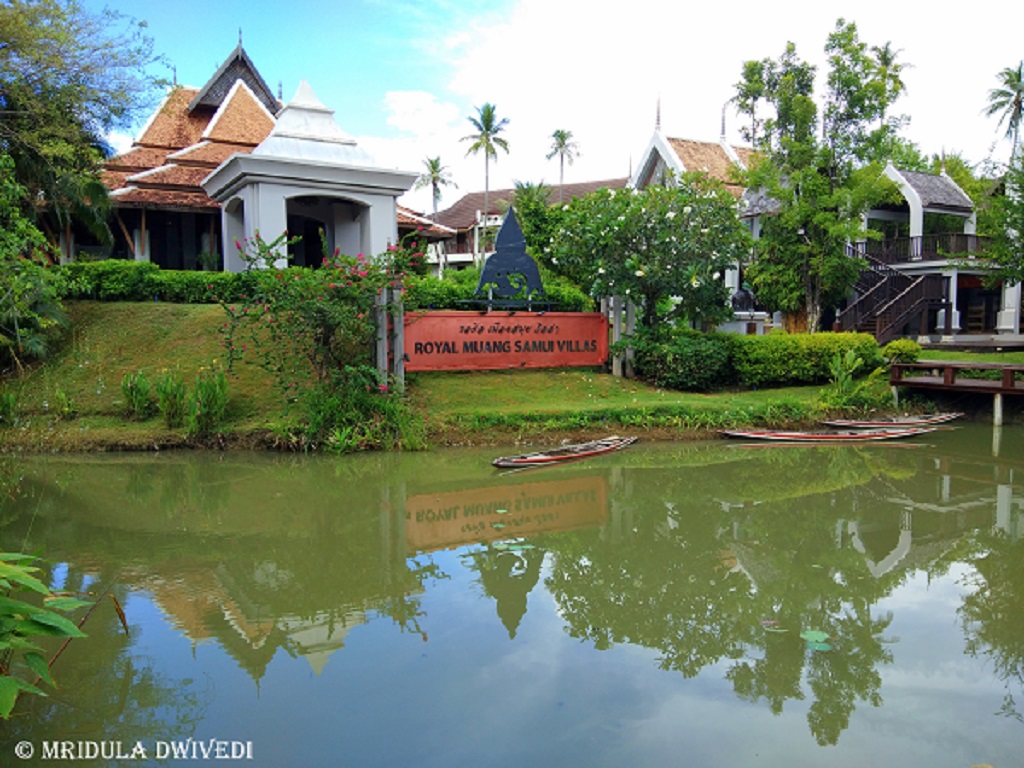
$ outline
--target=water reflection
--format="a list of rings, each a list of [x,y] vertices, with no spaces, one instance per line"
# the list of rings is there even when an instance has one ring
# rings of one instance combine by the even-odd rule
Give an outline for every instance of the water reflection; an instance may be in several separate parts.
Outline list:
[[[1018,434],[1004,430],[997,458],[990,430],[972,428],[938,435],[931,446],[747,446],[725,443],[645,446],[602,460],[530,473],[495,474],[480,452],[304,459],[258,456],[127,456],[29,460],[20,498],[1,514],[4,548],[39,548],[60,565],[54,577],[68,584],[110,585],[128,605],[143,594],[190,644],[215,643],[258,688],[279,653],[302,659],[318,677],[358,628],[383,621],[429,645],[446,642],[431,613],[431,595],[466,572],[506,643],[516,642],[540,595],[547,595],[565,633],[579,645],[604,652],[628,646],[655,651],[659,669],[689,681],[711,672],[730,686],[735,700],[765,707],[774,715],[798,711],[817,745],[837,745],[859,708],[884,708],[887,672],[894,664],[893,609],[881,607],[915,574],[959,574],[965,594],[957,610],[966,653],[984,659],[1005,688],[1000,714],[1019,721],[1024,659],[1019,629],[1024,618],[1024,553]],[[137,653],[110,616],[90,621],[89,659],[63,678],[65,691],[82,691],[81,698],[30,703],[4,740],[28,733],[98,734],[128,717],[142,733],[173,721],[181,734],[205,718],[205,686]]]

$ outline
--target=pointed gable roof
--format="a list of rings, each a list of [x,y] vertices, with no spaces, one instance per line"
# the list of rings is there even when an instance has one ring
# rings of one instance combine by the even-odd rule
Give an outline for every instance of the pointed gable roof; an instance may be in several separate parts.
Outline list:
[[[188,112],[193,112],[202,107],[218,109],[237,80],[242,80],[249,88],[255,96],[271,114],[276,114],[280,106],[272,91],[256,69],[240,42],[239,44],[205,85],[196,94],[188,105]]]
[[[274,126],[274,117],[258,99],[249,87],[241,80],[236,80],[202,135],[202,139],[224,142],[250,144],[254,146],[266,138]]]
[[[746,169],[755,151],[746,148],[732,146],[723,141],[714,142],[698,141],[664,136],[660,131],[656,131],[631,181],[631,186],[640,188],[659,183],[661,173],[666,170],[679,174],[686,172],[702,172],[723,183],[734,196],[739,197],[743,192],[743,187],[732,180],[733,169]]]

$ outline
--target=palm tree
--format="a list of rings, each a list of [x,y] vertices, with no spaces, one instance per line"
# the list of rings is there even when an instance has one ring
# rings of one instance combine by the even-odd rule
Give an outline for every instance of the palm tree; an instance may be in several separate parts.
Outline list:
[[[881,87],[880,127],[884,127],[887,108],[893,104],[907,88],[901,77],[902,71],[910,66],[896,60],[903,49],[893,49],[891,42],[887,42],[881,46],[871,46],[874,57],[873,65],[875,78]]]
[[[506,140],[498,135],[504,130],[509,121],[505,118],[498,119],[494,104],[486,103],[476,108],[477,116],[467,118],[476,132],[462,138],[461,141],[472,141],[466,156],[483,151],[485,160],[485,192],[483,216],[485,223],[489,212],[489,163],[491,158],[497,158],[496,148],[500,148],[508,153],[508,144]]]
[[[434,158],[425,158],[423,162],[425,169],[418,178],[414,186],[417,190],[429,186],[432,191],[433,213],[433,221],[437,222],[438,205],[440,200],[442,187],[449,186],[457,188],[447,167],[442,165],[439,156]]]
[[[1020,129],[1024,107],[1024,60],[1016,68],[1008,67],[1001,71],[997,77],[1000,83],[1000,87],[991,89],[988,95],[988,104],[984,111],[987,116],[1000,115],[999,127],[1005,122],[1007,126],[1006,138],[1012,141],[1011,159],[1015,156],[1019,146]]]
[[[578,144],[574,141],[572,132],[560,129],[556,129],[551,135],[552,141],[551,150],[547,156],[549,160],[558,155],[560,164],[559,195],[559,203],[563,201],[564,167],[566,160],[571,165],[579,153]]]

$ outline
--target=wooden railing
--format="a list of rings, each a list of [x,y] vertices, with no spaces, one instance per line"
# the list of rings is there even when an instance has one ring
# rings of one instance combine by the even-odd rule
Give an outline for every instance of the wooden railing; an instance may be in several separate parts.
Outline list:
[[[972,234],[954,233],[941,234],[867,241],[856,245],[858,254],[869,256],[888,264],[922,261],[942,260],[951,257],[962,257],[984,250],[987,245],[989,238]]]
[[[946,309],[946,326],[945,333],[951,333],[951,305],[947,300],[945,294],[945,278],[940,275],[925,275],[916,279],[904,290],[884,305],[878,308],[874,318],[874,327],[872,332],[879,344],[884,344],[900,335],[902,327],[915,316],[920,316],[920,333],[927,333],[929,315],[932,310]]]
[[[870,256],[860,254],[869,262],[869,269],[862,272],[857,285],[860,295],[843,310],[838,319],[838,329],[842,331],[860,331],[872,333],[875,327],[865,327],[866,323],[873,321],[879,310],[911,285],[913,279]]]

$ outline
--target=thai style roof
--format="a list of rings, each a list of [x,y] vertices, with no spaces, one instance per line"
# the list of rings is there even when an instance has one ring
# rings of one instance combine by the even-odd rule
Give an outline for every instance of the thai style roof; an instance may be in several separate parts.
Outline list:
[[[919,196],[925,208],[935,210],[947,210],[951,212],[969,212],[973,210],[973,203],[967,194],[946,174],[935,174],[898,170],[899,174]]]
[[[239,80],[246,84],[250,90],[269,112],[276,113],[281,106],[247,54],[240,43],[202,89],[198,89],[188,105],[188,112],[193,112],[202,107],[216,109],[224,102],[225,98]]]
[[[439,223],[452,230],[468,230],[476,224],[478,211],[483,213],[485,193],[480,191],[466,194],[450,207],[438,213],[437,219]],[[576,197],[583,196],[602,188],[623,189],[630,179],[624,177],[597,181],[573,183],[562,185],[562,196],[565,203]],[[506,210],[515,193],[515,189],[489,190],[488,201],[489,215],[497,215]],[[557,201],[559,187],[551,184],[552,202]]]
[[[252,153],[257,156],[266,156],[289,160],[351,166],[371,166],[375,163],[370,156],[358,146],[354,138],[344,132],[334,119],[334,111],[324,106],[306,81],[302,81],[293,97],[278,115],[276,122],[266,137]]]
[[[233,155],[250,153],[269,135],[275,124],[275,113],[280,107],[240,46],[203,88],[177,87],[171,90],[140,132],[130,150],[107,160],[102,177],[116,206],[163,207],[207,210],[219,207],[200,186],[202,179]]]
[[[739,198],[744,192],[743,186],[736,182],[736,172],[745,169],[756,153],[753,149],[731,145],[722,140],[715,142],[699,141],[665,136],[660,130],[656,130],[631,180],[631,185],[638,188],[661,183],[665,173],[681,174],[688,172],[702,172],[724,184],[730,193]]]

